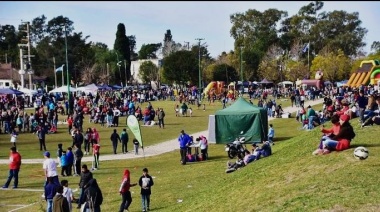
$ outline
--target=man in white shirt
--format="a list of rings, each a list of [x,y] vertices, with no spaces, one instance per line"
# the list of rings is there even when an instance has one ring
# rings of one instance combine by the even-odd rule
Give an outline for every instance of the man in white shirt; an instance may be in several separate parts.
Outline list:
[[[46,186],[47,182],[47,177],[52,177],[53,183],[59,186],[60,184],[58,177],[57,167],[56,162],[54,159],[50,158],[50,152],[46,151],[44,154],[45,161],[43,163],[43,167],[45,175],[45,182],[44,186]]]
[[[119,107],[114,107],[113,112],[113,125],[117,127],[118,127],[119,119],[120,114],[121,116],[121,111],[117,108]]]

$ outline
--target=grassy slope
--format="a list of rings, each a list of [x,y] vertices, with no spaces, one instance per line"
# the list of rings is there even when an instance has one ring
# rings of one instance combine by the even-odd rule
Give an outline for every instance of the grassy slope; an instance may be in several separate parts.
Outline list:
[[[122,198],[117,193],[123,169],[128,168],[132,171],[132,182],[137,181],[143,167],[148,167],[152,176],[154,176],[155,185],[153,191],[151,208],[156,211],[305,211],[379,211],[380,207],[378,202],[380,191],[377,181],[377,167],[379,163],[379,146],[376,132],[377,126],[362,129],[358,128],[356,119],[351,121],[354,125],[357,136],[352,143],[353,148],[342,152],[321,156],[312,156],[311,153],[317,146],[320,136],[318,129],[308,132],[298,130],[301,126],[292,119],[278,119],[271,122],[275,126],[277,137],[281,140],[273,147],[274,155],[255,162],[242,169],[230,174],[224,174],[227,157],[222,145],[210,145],[210,160],[183,166],[179,165],[179,153],[175,151],[151,158],[122,161],[103,162],[100,169],[93,174],[98,180],[105,199],[102,207],[103,211],[116,211]],[[5,191],[0,191],[2,198],[0,204],[28,204],[39,200],[41,192]],[[42,179],[41,165],[24,165],[22,171],[20,182],[21,187],[41,189]],[[355,146],[365,146],[369,148],[370,156],[366,161],[358,161],[351,155]],[[139,187],[132,187],[134,201],[130,209],[134,211],[140,210]],[[37,211],[45,206],[43,202],[27,208],[31,211]],[[80,178],[68,177],[73,189]],[[7,172],[0,172],[0,179],[5,179]],[[6,170],[7,166],[1,164],[1,170]],[[178,204],[178,198],[184,201]]]

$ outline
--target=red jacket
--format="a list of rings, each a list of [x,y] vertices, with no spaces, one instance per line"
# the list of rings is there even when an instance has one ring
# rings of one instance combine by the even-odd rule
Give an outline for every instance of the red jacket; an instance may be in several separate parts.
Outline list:
[[[128,191],[129,191],[130,187],[131,187],[130,182],[130,172],[127,168],[124,172],[124,174],[122,180],[121,187],[120,185],[119,191],[120,193],[124,193]]]
[[[12,152],[10,155],[10,160],[9,169],[13,170],[17,170],[20,169],[21,163],[21,155],[17,152]]]
[[[93,154],[101,153],[100,152],[100,145],[98,144],[94,144],[93,147]]]

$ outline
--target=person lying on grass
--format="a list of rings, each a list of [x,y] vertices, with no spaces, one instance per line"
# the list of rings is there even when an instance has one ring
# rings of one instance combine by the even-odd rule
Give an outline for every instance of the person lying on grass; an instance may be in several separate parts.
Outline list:
[[[247,151],[246,149],[244,158],[238,157],[237,161],[234,163],[227,162],[227,168],[226,173],[229,173],[234,171],[245,166],[254,161],[259,159],[260,156],[259,155],[260,152],[258,151],[253,151],[252,155],[248,150]],[[255,149],[257,148],[256,146]]]
[[[334,136],[331,138],[327,137],[325,141],[323,141],[323,154],[327,154],[331,151],[342,151],[347,149],[350,147],[350,143],[351,141],[356,135],[353,129],[353,128],[349,122],[350,117],[348,117],[350,116],[345,114],[340,116],[339,122],[341,126],[338,134]]]

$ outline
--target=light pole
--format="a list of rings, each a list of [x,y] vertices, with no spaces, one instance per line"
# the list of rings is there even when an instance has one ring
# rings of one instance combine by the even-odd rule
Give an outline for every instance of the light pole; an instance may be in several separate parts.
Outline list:
[[[123,61],[119,61],[119,57],[117,52],[115,52],[117,56],[117,62],[118,60],[117,64],[119,72],[121,84],[122,84],[121,71],[120,72],[121,62]]]
[[[68,114],[71,114],[70,99],[70,83],[69,74],[68,63],[68,59],[67,42],[67,35],[66,22],[64,26],[65,34],[65,46],[66,62],[66,66],[67,76],[67,80],[68,96],[68,101],[69,105],[68,110]]]
[[[201,98],[200,100],[201,96],[201,92],[200,94],[201,90],[201,60],[200,49],[201,45],[199,44],[201,44],[201,40],[204,40],[204,38],[197,38],[194,40],[198,40],[199,50],[198,54],[199,52],[199,86],[198,90],[199,98],[198,98],[200,102]]]
[[[126,65],[126,60],[124,60],[125,76],[125,86],[127,86],[127,78]]]
[[[241,85],[242,93],[243,95],[244,90],[243,77],[243,73],[242,58],[242,49],[243,45],[240,45],[240,69],[241,81],[242,85]]]

